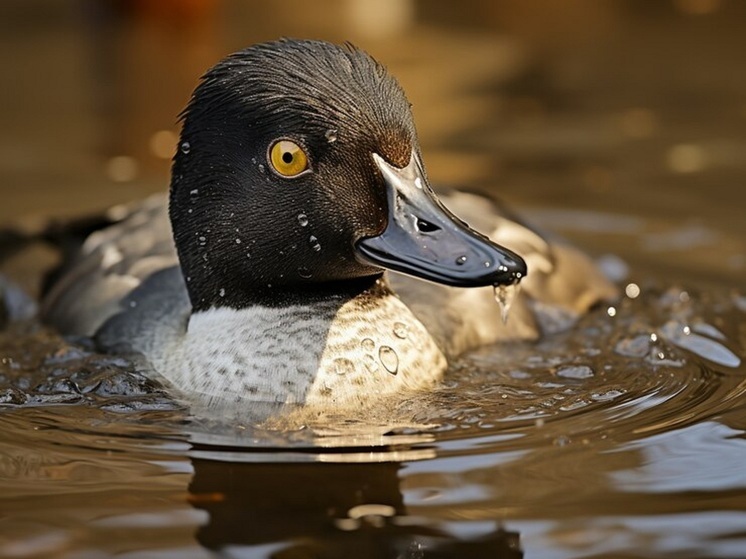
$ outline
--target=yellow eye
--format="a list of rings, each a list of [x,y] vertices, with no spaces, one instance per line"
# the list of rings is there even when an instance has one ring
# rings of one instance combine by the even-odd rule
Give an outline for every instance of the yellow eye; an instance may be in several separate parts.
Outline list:
[[[298,144],[289,140],[279,140],[273,144],[270,150],[270,161],[274,169],[281,175],[285,177],[294,177],[302,173],[308,169],[308,159],[306,154]]]

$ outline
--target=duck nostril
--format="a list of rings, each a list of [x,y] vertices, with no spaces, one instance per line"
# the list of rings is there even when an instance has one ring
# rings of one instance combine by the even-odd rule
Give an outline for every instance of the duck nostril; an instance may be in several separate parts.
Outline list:
[[[419,232],[427,234],[428,233],[432,233],[440,230],[441,228],[436,225],[421,219],[417,218],[416,221],[416,226]]]

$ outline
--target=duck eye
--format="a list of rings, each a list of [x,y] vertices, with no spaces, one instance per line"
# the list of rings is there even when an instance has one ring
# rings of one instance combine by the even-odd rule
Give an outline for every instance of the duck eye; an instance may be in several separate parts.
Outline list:
[[[292,178],[299,175],[308,169],[308,159],[306,154],[300,146],[294,142],[289,140],[278,140],[270,147],[269,154],[269,159],[272,166],[277,173],[284,177]]]

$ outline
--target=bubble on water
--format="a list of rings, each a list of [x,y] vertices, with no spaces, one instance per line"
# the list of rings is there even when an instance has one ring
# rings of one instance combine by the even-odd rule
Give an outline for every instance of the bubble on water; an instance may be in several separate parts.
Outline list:
[[[180,144],[180,149],[183,154],[187,154],[189,153],[191,149],[191,144],[187,141],[185,141]]]
[[[494,296],[501,309],[501,317],[504,324],[507,323],[509,312],[514,300],[520,289],[520,284],[516,283],[511,285],[494,285]]]
[[[354,363],[350,359],[344,358],[335,358],[332,363],[332,372],[338,375],[345,375],[353,373],[355,369]]]
[[[361,342],[361,346],[364,351],[370,352],[374,351],[375,347],[375,343],[373,339],[369,338],[364,338]]]
[[[303,213],[299,213],[297,217],[298,222],[301,227],[305,227],[308,225],[309,221],[307,215]]]
[[[394,349],[388,346],[382,346],[379,350],[379,358],[385,369],[390,373],[395,375],[398,372],[399,360],[398,356]]]

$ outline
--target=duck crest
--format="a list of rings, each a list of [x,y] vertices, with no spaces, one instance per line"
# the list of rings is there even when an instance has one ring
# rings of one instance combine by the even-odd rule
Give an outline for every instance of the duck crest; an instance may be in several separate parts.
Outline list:
[[[445,358],[423,325],[388,287],[382,279],[375,286],[356,296],[282,307],[252,306],[237,310],[223,307],[195,313],[191,317],[186,335],[153,359],[155,367],[177,385],[198,393],[211,405],[248,403],[256,401],[345,406],[357,406],[374,396],[429,386],[441,378],[447,366]]]

